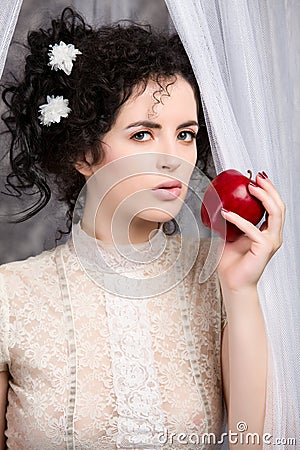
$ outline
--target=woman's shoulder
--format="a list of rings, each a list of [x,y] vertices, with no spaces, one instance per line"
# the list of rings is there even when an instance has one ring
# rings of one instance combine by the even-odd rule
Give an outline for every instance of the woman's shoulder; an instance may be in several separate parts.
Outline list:
[[[67,242],[51,249],[42,251],[40,254],[26,258],[26,259],[10,262],[0,265],[0,284],[5,284],[9,289],[9,287],[13,289],[14,287],[30,283],[32,285],[42,282],[56,276],[56,254],[60,249],[64,250],[67,246]]]
[[[29,269],[39,265],[45,261],[49,262],[53,260],[55,251],[58,249],[55,246],[54,248],[42,251],[42,252],[36,255],[27,257],[28,258],[9,262],[0,265],[0,272],[12,272]]]

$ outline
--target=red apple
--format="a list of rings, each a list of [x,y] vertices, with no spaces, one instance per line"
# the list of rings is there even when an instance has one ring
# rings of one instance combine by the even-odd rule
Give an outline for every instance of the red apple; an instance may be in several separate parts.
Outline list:
[[[250,170],[248,170],[250,177],[248,178],[236,170],[230,169],[224,171],[214,178],[207,188],[204,194],[201,210],[201,217],[203,224],[215,232],[228,241],[234,241],[240,236],[244,234],[238,227],[227,221],[223,217],[220,212],[222,207],[238,214],[255,225],[259,223],[265,213],[265,209],[263,205],[257,198],[250,194],[248,187],[252,174]]]

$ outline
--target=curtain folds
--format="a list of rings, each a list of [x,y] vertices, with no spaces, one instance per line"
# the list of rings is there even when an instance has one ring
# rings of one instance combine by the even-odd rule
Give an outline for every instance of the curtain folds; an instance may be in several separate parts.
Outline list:
[[[249,168],[254,173],[264,170],[276,186],[287,206],[287,214],[284,235],[284,244],[268,265],[260,281],[259,288],[260,299],[267,327],[269,350],[269,378],[267,400],[267,415],[265,430],[281,440],[274,448],[284,450],[298,447],[283,440],[290,438],[300,438],[300,414],[299,410],[300,392],[300,335],[299,331],[300,315],[300,290],[297,271],[300,261],[300,242],[299,238],[300,220],[300,197],[298,180],[300,167],[299,136],[300,87],[296,81],[300,63],[299,57],[300,43],[299,37],[300,5],[296,0],[180,0],[165,0],[175,26],[184,44],[194,69],[201,91],[216,169],[219,172],[228,168],[235,168],[246,174]],[[266,450],[274,446],[266,445]]]

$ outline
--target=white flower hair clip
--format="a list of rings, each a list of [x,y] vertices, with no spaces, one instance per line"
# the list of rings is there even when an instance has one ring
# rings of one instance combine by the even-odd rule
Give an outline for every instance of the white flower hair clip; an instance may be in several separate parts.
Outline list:
[[[51,97],[47,95],[47,103],[40,106],[39,108],[40,116],[39,115],[40,123],[43,125],[49,126],[52,123],[59,123],[61,118],[61,117],[66,118],[71,111],[71,110],[68,106],[68,99],[64,99],[61,95],[56,97],[53,94]]]
[[[75,62],[77,55],[83,54],[79,50],[75,48],[73,44],[66,44],[62,41],[58,44],[50,45],[51,49],[48,54],[50,58],[48,65],[52,67],[50,68],[57,71],[59,69],[64,71],[69,76],[71,72],[73,67],[73,60]]]

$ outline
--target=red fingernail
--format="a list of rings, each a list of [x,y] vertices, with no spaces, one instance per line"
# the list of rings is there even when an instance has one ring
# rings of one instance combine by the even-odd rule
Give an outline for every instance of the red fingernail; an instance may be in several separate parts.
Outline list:
[[[250,181],[249,184],[254,187],[258,187],[256,183],[252,181]]]
[[[258,175],[259,176],[264,179],[268,178],[267,174],[263,171],[264,172],[259,172]]]
[[[226,213],[227,213],[231,212],[227,210],[228,209],[222,208],[221,209],[222,211]]]

